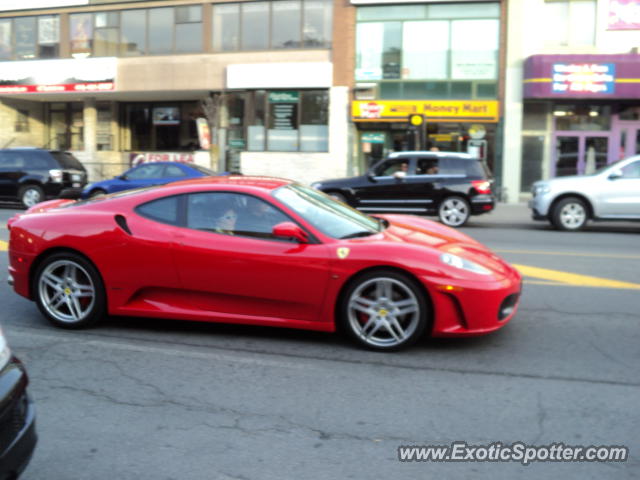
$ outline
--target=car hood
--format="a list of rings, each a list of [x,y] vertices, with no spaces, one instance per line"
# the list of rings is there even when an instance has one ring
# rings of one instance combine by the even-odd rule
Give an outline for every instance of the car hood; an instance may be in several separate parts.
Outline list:
[[[601,177],[600,175],[574,175],[572,176],[568,176],[558,177],[546,180],[538,181],[533,185],[547,185],[553,188],[563,188],[576,185],[576,186],[585,185],[598,181]]]
[[[411,215],[375,215],[389,221],[389,227],[379,234],[354,240],[354,242],[377,242],[391,244],[402,244],[420,250],[431,255],[421,255],[412,259],[417,262],[422,258],[427,262],[433,262],[433,259],[443,253],[448,253],[459,256],[472,261],[486,268],[499,275],[506,275],[512,273],[514,269],[508,263],[482,244],[462,232],[425,218]]]

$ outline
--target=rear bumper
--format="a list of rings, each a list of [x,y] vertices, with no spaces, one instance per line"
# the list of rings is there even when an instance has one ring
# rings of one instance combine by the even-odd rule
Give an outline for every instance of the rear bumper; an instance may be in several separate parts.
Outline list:
[[[17,359],[13,359],[0,374],[0,480],[15,478],[26,468],[35,449],[37,438],[35,426],[35,407],[26,390],[28,381],[26,371]]]
[[[432,337],[451,337],[474,336],[486,334],[502,328],[515,316],[520,298],[522,286],[522,280],[520,275],[515,269],[511,268],[508,274],[499,279],[484,282],[462,281],[447,282],[442,279],[422,279],[430,294],[433,305],[434,313],[432,331]]]
[[[471,198],[471,211],[472,215],[477,215],[490,212],[495,208],[495,197],[492,195],[486,195],[477,195]]]

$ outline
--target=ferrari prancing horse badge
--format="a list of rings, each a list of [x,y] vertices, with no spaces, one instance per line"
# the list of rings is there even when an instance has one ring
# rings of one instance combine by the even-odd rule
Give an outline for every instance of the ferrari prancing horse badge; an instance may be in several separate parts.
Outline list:
[[[346,247],[341,247],[337,249],[337,255],[340,259],[344,259],[349,255],[350,251],[350,249]]]

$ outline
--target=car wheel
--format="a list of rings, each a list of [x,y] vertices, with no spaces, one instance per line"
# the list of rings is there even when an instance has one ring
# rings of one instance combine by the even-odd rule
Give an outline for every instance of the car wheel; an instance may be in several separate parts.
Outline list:
[[[328,195],[335,200],[343,203],[348,204],[348,203],[344,195],[341,194],[336,192],[329,192]]]
[[[588,212],[586,204],[578,198],[574,197],[571,197],[560,200],[553,208],[551,222],[558,229],[568,231],[576,231],[584,227],[588,220]]]
[[[93,198],[98,196],[105,195],[107,192],[105,190],[101,189],[95,189],[90,192],[88,197],[91,198]]]
[[[44,200],[44,194],[43,189],[36,185],[26,185],[21,188],[19,192],[19,198],[22,204],[27,208],[29,208]]]
[[[391,351],[405,347],[413,343],[424,334],[428,321],[428,307],[424,294],[412,279],[403,274],[391,271],[378,270],[364,274],[351,283],[342,297],[339,311],[341,326],[356,342],[368,348],[381,351]]]
[[[439,206],[438,213],[439,220],[444,224],[451,227],[458,227],[464,225],[468,220],[470,216],[470,205],[464,198],[456,196],[452,196],[444,199]]]
[[[91,263],[81,256],[70,252],[50,255],[38,268],[34,277],[34,291],[38,308],[50,322],[59,327],[73,329],[86,327],[98,321],[104,316],[106,299],[102,280],[97,270]]]

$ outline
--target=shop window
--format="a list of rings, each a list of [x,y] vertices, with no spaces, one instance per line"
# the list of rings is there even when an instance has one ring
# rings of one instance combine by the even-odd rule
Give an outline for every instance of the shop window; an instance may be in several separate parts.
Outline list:
[[[278,0],[280,1],[218,4],[213,5],[212,42],[214,51],[229,51],[298,48],[327,48],[331,45],[332,17],[332,0]]]
[[[41,58],[56,58],[59,53],[59,15],[46,15],[44,16],[32,16],[9,19],[0,19],[0,60],[17,60]]]
[[[16,120],[14,130],[16,132],[24,133],[29,132],[29,111],[27,110],[18,109],[16,112]]]
[[[131,56],[144,55],[146,48],[146,10],[129,10],[121,12],[121,35],[120,54],[124,56]]]
[[[357,11],[356,40],[356,61],[355,80],[363,82],[378,82],[382,99],[414,99],[426,92],[420,92],[416,84],[388,85],[388,80],[409,80],[420,81],[432,85],[425,87],[437,96],[427,98],[496,98],[496,85],[498,73],[499,29],[499,3],[492,2],[480,5],[468,4],[438,5],[384,6],[359,7]]]
[[[525,102],[523,108],[523,130],[532,130],[545,131],[547,128],[547,124],[548,108],[546,103],[541,103]]]
[[[555,129],[562,131],[606,131],[610,129],[611,113],[611,109],[609,106],[591,105],[574,105],[569,104],[565,105],[555,105],[553,108],[553,115],[555,119]]]
[[[640,106],[621,105],[619,112],[619,119],[627,121],[640,121]]]
[[[313,152],[328,151],[328,91],[322,91],[272,91],[268,92],[260,91],[254,92],[253,99],[253,107],[248,111],[247,136],[247,151],[300,151]]]
[[[592,46],[595,42],[596,8],[597,4],[596,0],[545,0],[544,13],[546,24],[542,32],[545,37],[545,45],[549,47],[566,46]]]
[[[197,148],[198,141],[195,120],[204,115],[196,102],[181,102],[179,103],[139,103],[125,104],[122,109],[123,113],[121,119],[124,129],[124,133],[122,137],[122,150],[131,151],[191,151]]]
[[[48,144],[52,149],[61,150],[84,150],[84,133],[83,104],[78,101],[73,103],[52,103],[49,107],[49,139]]]

